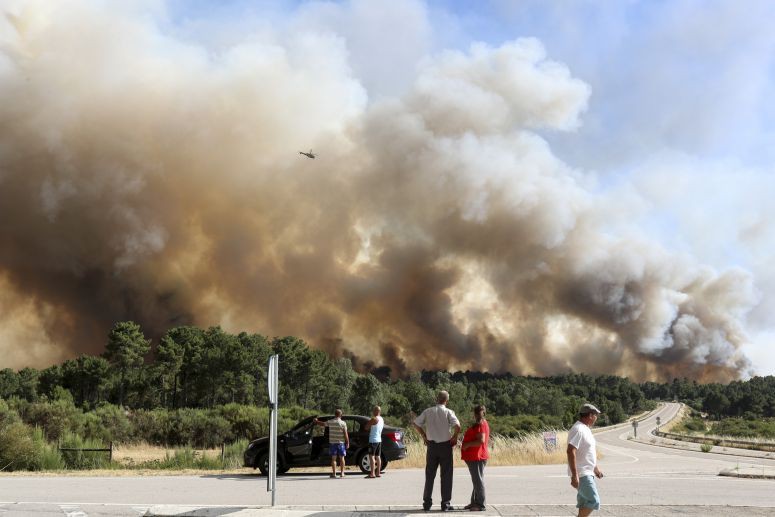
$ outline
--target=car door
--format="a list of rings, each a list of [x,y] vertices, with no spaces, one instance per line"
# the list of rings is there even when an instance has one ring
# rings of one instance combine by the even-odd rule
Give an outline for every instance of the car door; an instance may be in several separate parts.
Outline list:
[[[350,441],[349,447],[347,451],[348,463],[350,459],[355,462],[355,457],[360,450],[368,445],[368,432],[364,430],[363,426],[364,420],[353,416],[345,416],[343,419],[347,425],[348,434]]]
[[[315,430],[318,426],[313,423],[309,423],[308,425],[294,430],[288,433],[285,438],[286,460],[289,464],[298,465],[303,465],[308,464],[311,460],[313,449],[313,435]]]

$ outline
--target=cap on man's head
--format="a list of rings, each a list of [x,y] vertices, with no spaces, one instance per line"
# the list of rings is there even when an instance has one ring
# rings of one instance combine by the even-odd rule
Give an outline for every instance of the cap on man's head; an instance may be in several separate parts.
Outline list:
[[[589,403],[584,403],[579,410],[579,414],[581,415],[585,415],[593,413],[596,414],[601,414],[601,411],[595,406]]]

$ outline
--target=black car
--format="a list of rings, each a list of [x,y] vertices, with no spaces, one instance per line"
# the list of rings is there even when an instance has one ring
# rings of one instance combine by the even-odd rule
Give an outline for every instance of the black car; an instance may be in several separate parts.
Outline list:
[[[327,428],[314,424],[315,417],[308,417],[299,422],[290,430],[278,436],[278,473],[284,473],[295,467],[330,466],[331,459],[329,452],[328,432]],[[364,428],[370,417],[354,415],[346,415],[341,417],[347,426],[350,442],[346,457],[346,465],[358,465],[362,472],[367,473],[370,469],[368,454],[368,442],[369,432]],[[385,425],[382,432],[382,463],[381,470],[384,470],[389,462],[405,458],[407,453],[404,441],[404,429]],[[244,454],[244,466],[259,469],[265,476],[268,472],[269,436],[252,440]],[[335,417],[332,416],[317,417],[324,422]]]

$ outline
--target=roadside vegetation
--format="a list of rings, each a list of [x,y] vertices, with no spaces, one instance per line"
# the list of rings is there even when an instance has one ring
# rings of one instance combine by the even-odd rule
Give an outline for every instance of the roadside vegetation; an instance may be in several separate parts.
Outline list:
[[[701,443],[701,450],[708,453],[713,446],[741,448],[771,452],[775,450],[775,419],[771,418],[756,419],[751,417],[745,418],[736,417],[714,420],[708,415],[695,410],[690,410],[683,417],[678,419],[669,431],[680,436],[669,436],[674,439]]]
[[[434,393],[442,388],[450,392],[450,407],[457,412],[465,428],[470,423],[473,404],[486,404],[492,433],[499,436],[498,456],[507,463],[564,461],[563,453],[554,460],[547,459],[539,432],[552,429],[567,429],[575,420],[576,411],[583,402],[591,401],[603,410],[598,426],[620,423],[629,416],[655,407],[656,400],[681,400],[714,415],[716,419],[737,418],[733,432],[771,432],[768,421],[756,426],[748,422],[775,417],[775,376],[727,384],[701,384],[680,378],[668,383],[638,383],[612,375],[569,374],[540,378],[467,371],[393,371],[388,367],[362,363],[347,357],[333,358],[293,336],[271,338],[257,334],[231,334],[218,327],[203,329],[187,326],[172,328],[154,344],[134,322],[119,322],[110,330],[102,356],[81,356],[44,369],[0,370],[0,467],[1,471],[112,468],[219,468],[239,466],[246,441],[267,434],[269,423],[266,387],[266,365],[270,354],[280,354],[280,431],[285,430],[308,415],[330,414],[337,407],[350,414],[368,414],[372,405],[381,404],[387,423],[404,427],[412,438],[409,426],[415,415],[434,403]],[[111,463],[104,453],[65,451],[59,449],[100,449],[112,444],[116,451],[146,447],[157,451],[151,459],[117,454]],[[528,447],[529,440],[538,440],[536,450]],[[398,464],[410,466],[413,459]]]

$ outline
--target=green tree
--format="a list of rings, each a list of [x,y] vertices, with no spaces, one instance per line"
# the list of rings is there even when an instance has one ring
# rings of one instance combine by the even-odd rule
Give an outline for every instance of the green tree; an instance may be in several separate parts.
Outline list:
[[[107,360],[101,357],[82,355],[76,359],[66,361],[61,365],[62,377],[61,382],[63,387],[71,392],[78,405],[89,405],[94,406],[102,400],[102,396],[109,368],[109,364]]]
[[[341,408],[345,411],[349,411],[349,404],[355,380],[358,378],[358,373],[354,371],[351,359],[346,357],[341,357],[331,364],[327,374],[328,377],[321,382],[321,388],[320,409],[328,410],[331,408]]]
[[[18,383],[18,387],[17,396],[28,401],[34,401],[38,399],[38,391],[39,371],[33,368],[23,368],[17,373]]]
[[[19,387],[19,380],[16,372],[9,368],[0,370],[0,399],[7,399],[17,394]]]
[[[706,396],[703,403],[703,409],[707,412],[713,415],[719,420],[727,411],[729,409],[730,401],[719,389],[715,389]]]
[[[145,355],[150,351],[150,340],[145,337],[139,325],[130,321],[116,323],[108,336],[108,342],[106,348],[105,357],[120,376],[119,397],[119,405],[123,407],[127,375],[131,370],[143,366]]]
[[[380,405],[385,413],[390,412],[384,399],[382,385],[376,377],[371,374],[367,374],[358,377],[355,382],[351,396],[350,405],[353,412],[363,415],[370,415],[373,406]]]

